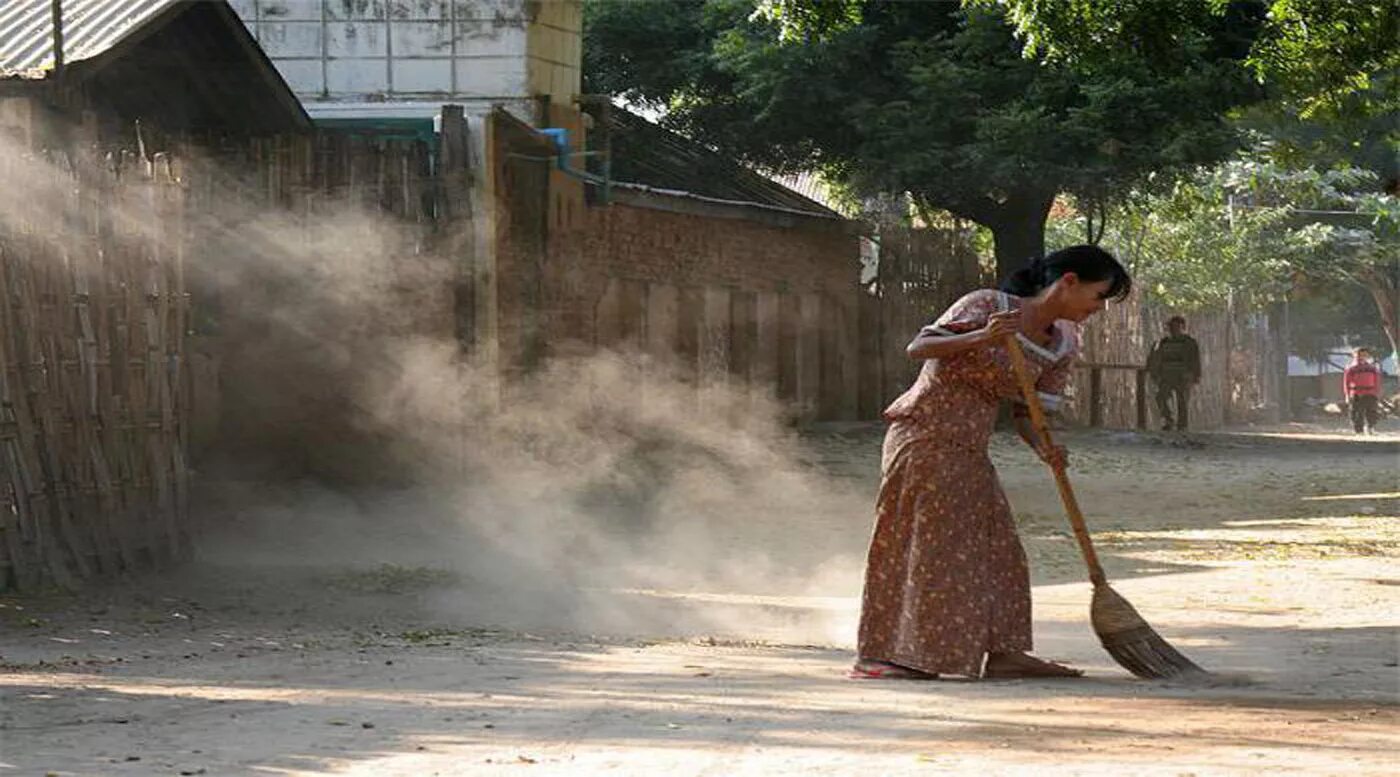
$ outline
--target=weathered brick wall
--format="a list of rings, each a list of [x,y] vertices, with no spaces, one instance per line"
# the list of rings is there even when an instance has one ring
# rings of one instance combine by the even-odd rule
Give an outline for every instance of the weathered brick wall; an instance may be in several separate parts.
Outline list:
[[[831,419],[856,417],[859,285],[857,239],[842,221],[783,214],[729,206],[690,209],[681,199],[647,193],[645,200],[589,206],[567,196],[550,205],[542,259],[530,249],[531,237],[507,230],[500,248],[500,337],[503,364],[528,366],[551,356],[578,356],[609,350],[636,358],[641,383],[679,381],[699,389],[720,388],[775,395],[796,419]]]
[[[858,274],[858,248],[855,236],[846,230],[844,221],[754,211],[750,218],[662,210],[633,203],[618,202],[607,206],[589,208],[584,217],[577,270],[659,283],[720,285],[746,291],[819,292],[849,296]],[[560,232],[561,243],[573,235]],[[650,195],[659,200],[669,199],[664,195]]]
[[[552,231],[543,294],[547,315],[543,330],[552,348],[563,353],[607,349],[644,355],[651,372],[706,387],[722,386],[745,391],[773,392],[797,419],[856,417],[859,285],[857,238],[842,221],[725,206],[692,207],[682,198],[648,194],[590,208]]]
[[[497,362],[506,376],[525,374],[549,358],[611,351],[628,355],[637,369],[638,389],[691,383],[701,399],[762,394],[775,395],[797,419],[855,419],[859,392],[859,244],[849,221],[623,187],[614,189],[609,204],[586,203],[583,182],[556,167],[549,143],[510,117],[497,115],[493,122],[494,220],[494,311],[484,334],[498,350]]]

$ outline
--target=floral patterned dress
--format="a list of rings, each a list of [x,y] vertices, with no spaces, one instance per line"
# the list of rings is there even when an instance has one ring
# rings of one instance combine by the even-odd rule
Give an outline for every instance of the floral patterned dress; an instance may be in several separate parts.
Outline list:
[[[1020,391],[1005,345],[977,347],[943,359],[926,361],[914,385],[884,411],[890,425],[884,443],[876,522],[869,552],[859,631],[859,657],[863,660],[885,661],[929,673],[980,676],[987,653],[1028,651],[1032,648],[1029,570],[1011,513],[987,450],[1000,401],[1020,399]],[[1046,409],[1057,407],[1078,348],[1077,330],[1071,322],[1057,321],[1048,347],[1018,335]],[[992,313],[1020,306],[1021,298],[983,289],[966,295],[920,334],[958,334],[982,329]]]

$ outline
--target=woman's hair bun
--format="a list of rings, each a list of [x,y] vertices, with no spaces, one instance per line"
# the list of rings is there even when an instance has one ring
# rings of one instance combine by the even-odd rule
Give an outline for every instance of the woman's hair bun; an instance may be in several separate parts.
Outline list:
[[[1032,297],[1067,273],[1073,273],[1082,280],[1091,282],[1110,281],[1109,286],[1103,298],[1120,300],[1128,295],[1132,287],[1132,280],[1126,270],[1113,255],[1098,246],[1090,245],[1075,245],[1054,252],[1044,257],[1038,256],[1031,259],[1026,266],[1013,273],[1002,285],[1002,291],[1021,297]]]
[[[1046,285],[1045,278],[1045,264],[1042,257],[1037,256],[1032,258],[1026,265],[1012,274],[1002,286],[1002,290],[1015,296],[1026,297],[1034,296]]]

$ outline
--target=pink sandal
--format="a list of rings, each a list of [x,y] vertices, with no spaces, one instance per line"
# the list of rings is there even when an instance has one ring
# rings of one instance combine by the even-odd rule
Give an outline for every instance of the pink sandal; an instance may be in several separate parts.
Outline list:
[[[939,675],[927,673],[921,671],[882,661],[858,661],[847,674],[850,679],[891,679],[914,680],[937,680]]]

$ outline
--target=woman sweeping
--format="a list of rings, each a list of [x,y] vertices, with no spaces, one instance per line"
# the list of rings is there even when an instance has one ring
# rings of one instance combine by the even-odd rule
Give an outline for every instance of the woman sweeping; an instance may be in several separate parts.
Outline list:
[[[869,552],[854,678],[931,679],[941,674],[991,678],[1080,677],[1080,671],[1032,656],[1030,585],[1027,563],[1009,508],[987,450],[999,403],[1021,396],[1004,341],[1010,335],[1019,339],[1047,410],[1057,406],[1078,349],[1076,325],[1102,310],[1107,300],[1122,299],[1131,289],[1131,278],[1111,253],[1083,244],[1058,251],[1016,273],[1000,291],[982,290],[964,296],[932,324],[923,328],[906,349],[912,358],[925,361],[915,384],[884,411],[890,425],[884,442],[876,524]],[[1041,446],[1026,422],[1023,404],[1015,413],[1021,437],[1045,460],[1064,461],[1065,451]]]

